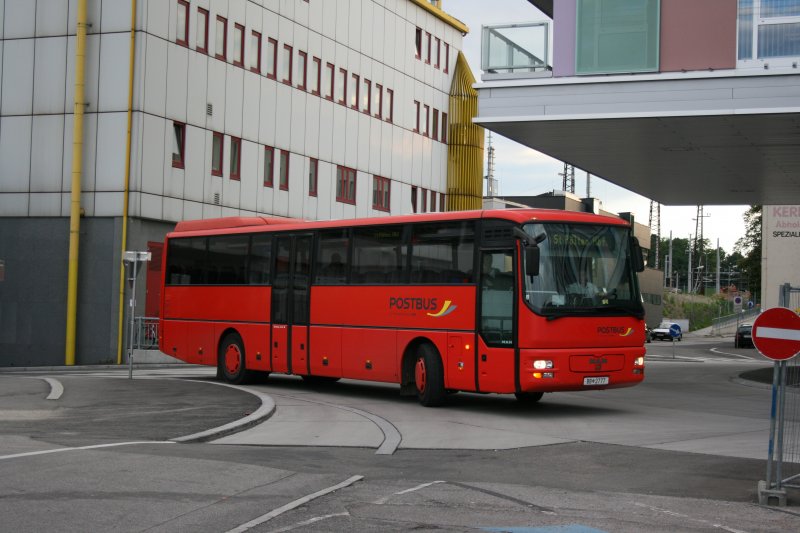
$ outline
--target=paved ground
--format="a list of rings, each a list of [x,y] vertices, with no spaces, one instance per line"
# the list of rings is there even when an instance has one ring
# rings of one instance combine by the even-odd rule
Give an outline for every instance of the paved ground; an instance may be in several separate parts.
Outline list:
[[[348,382],[312,389],[294,377],[275,377],[241,391],[213,383],[211,369],[140,370],[132,383],[121,370],[85,369],[70,372],[0,373],[0,529],[14,531],[71,530],[314,531],[542,531],[549,526],[562,527],[557,531],[800,531],[795,499],[787,509],[778,510],[756,506],[756,482],[764,477],[770,393],[763,385],[747,386],[737,379],[741,372],[766,366],[752,350],[734,350],[717,341],[687,339],[677,347],[673,362],[670,343],[650,343],[647,379],[639,388],[547,395],[542,403],[527,408],[504,396],[456,394],[445,409],[427,409],[399,397],[396,385]],[[260,401],[249,392],[265,394],[276,404],[273,416],[256,427],[206,443],[176,444],[167,440],[216,427],[258,412]],[[45,377],[64,385],[58,400],[44,399],[55,391]]]

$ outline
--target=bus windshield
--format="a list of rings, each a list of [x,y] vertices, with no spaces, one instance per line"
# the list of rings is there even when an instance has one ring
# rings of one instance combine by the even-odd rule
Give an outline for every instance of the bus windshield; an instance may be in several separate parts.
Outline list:
[[[527,303],[534,312],[552,319],[566,316],[607,315],[629,315],[641,318],[644,313],[635,272],[631,267],[629,259],[629,229],[624,227],[560,223],[529,223],[524,226],[525,231],[533,237],[544,238],[539,244],[540,254],[540,268],[538,276],[531,277],[525,276],[524,296]]]

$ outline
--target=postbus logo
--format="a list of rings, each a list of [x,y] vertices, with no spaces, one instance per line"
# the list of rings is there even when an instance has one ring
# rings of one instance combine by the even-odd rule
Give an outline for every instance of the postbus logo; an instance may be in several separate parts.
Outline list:
[[[629,336],[633,333],[634,329],[630,327],[610,326],[597,326],[597,332],[599,335],[610,336],[616,336],[625,337]]]
[[[452,304],[452,300],[444,300],[440,308],[439,298],[405,297],[389,297],[389,309],[396,311],[426,311],[427,316],[438,318],[448,315],[457,309],[457,306]]]

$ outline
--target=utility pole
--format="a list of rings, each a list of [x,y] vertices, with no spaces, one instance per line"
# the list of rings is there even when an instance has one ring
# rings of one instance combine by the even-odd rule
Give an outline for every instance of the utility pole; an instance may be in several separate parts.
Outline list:
[[[586,175],[586,198],[591,198],[591,175],[587,170]]]
[[[649,226],[652,234],[654,228],[656,237],[654,248],[655,256],[653,267],[655,269],[659,269],[660,251],[661,229],[660,204],[651,200],[650,205],[650,211]]]
[[[568,163],[564,163],[564,169],[563,173],[559,173],[560,176],[562,176],[562,190],[575,194],[575,170],[574,166]]]
[[[717,258],[716,281],[715,287],[716,291],[716,295],[720,293],[720,271],[721,265],[720,254],[719,237],[717,241],[716,260]]]
[[[692,289],[692,282],[693,278],[692,273],[692,247],[693,249],[692,240],[692,234],[689,235],[688,252],[687,285],[687,294],[691,293]]]
[[[497,181],[494,177],[495,161],[495,150],[492,144],[492,132],[489,130],[488,137],[487,160],[487,197],[492,198],[496,196],[498,192],[497,189]]]

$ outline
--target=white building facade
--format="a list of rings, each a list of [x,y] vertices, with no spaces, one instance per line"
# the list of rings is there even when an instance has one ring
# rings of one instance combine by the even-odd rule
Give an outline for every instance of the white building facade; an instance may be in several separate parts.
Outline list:
[[[78,363],[115,362],[118,349],[119,267],[125,199],[127,193],[129,224],[126,249],[152,249],[158,261],[158,244],[178,220],[231,216],[269,215],[310,219],[332,219],[443,210],[447,209],[448,140],[451,86],[466,27],[425,0],[139,0],[135,5],[133,79],[130,75],[132,0],[88,0],[81,207],[82,211],[78,311]],[[58,364],[63,358],[72,154],[76,34],[76,0],[0,0],[0,92],[0,291],[0,351],[7,355],[4,365]],[[157,287],[149,277],[140,296],[151,310]],[[132,90],[130,160],[126,158],[129,86]]]

